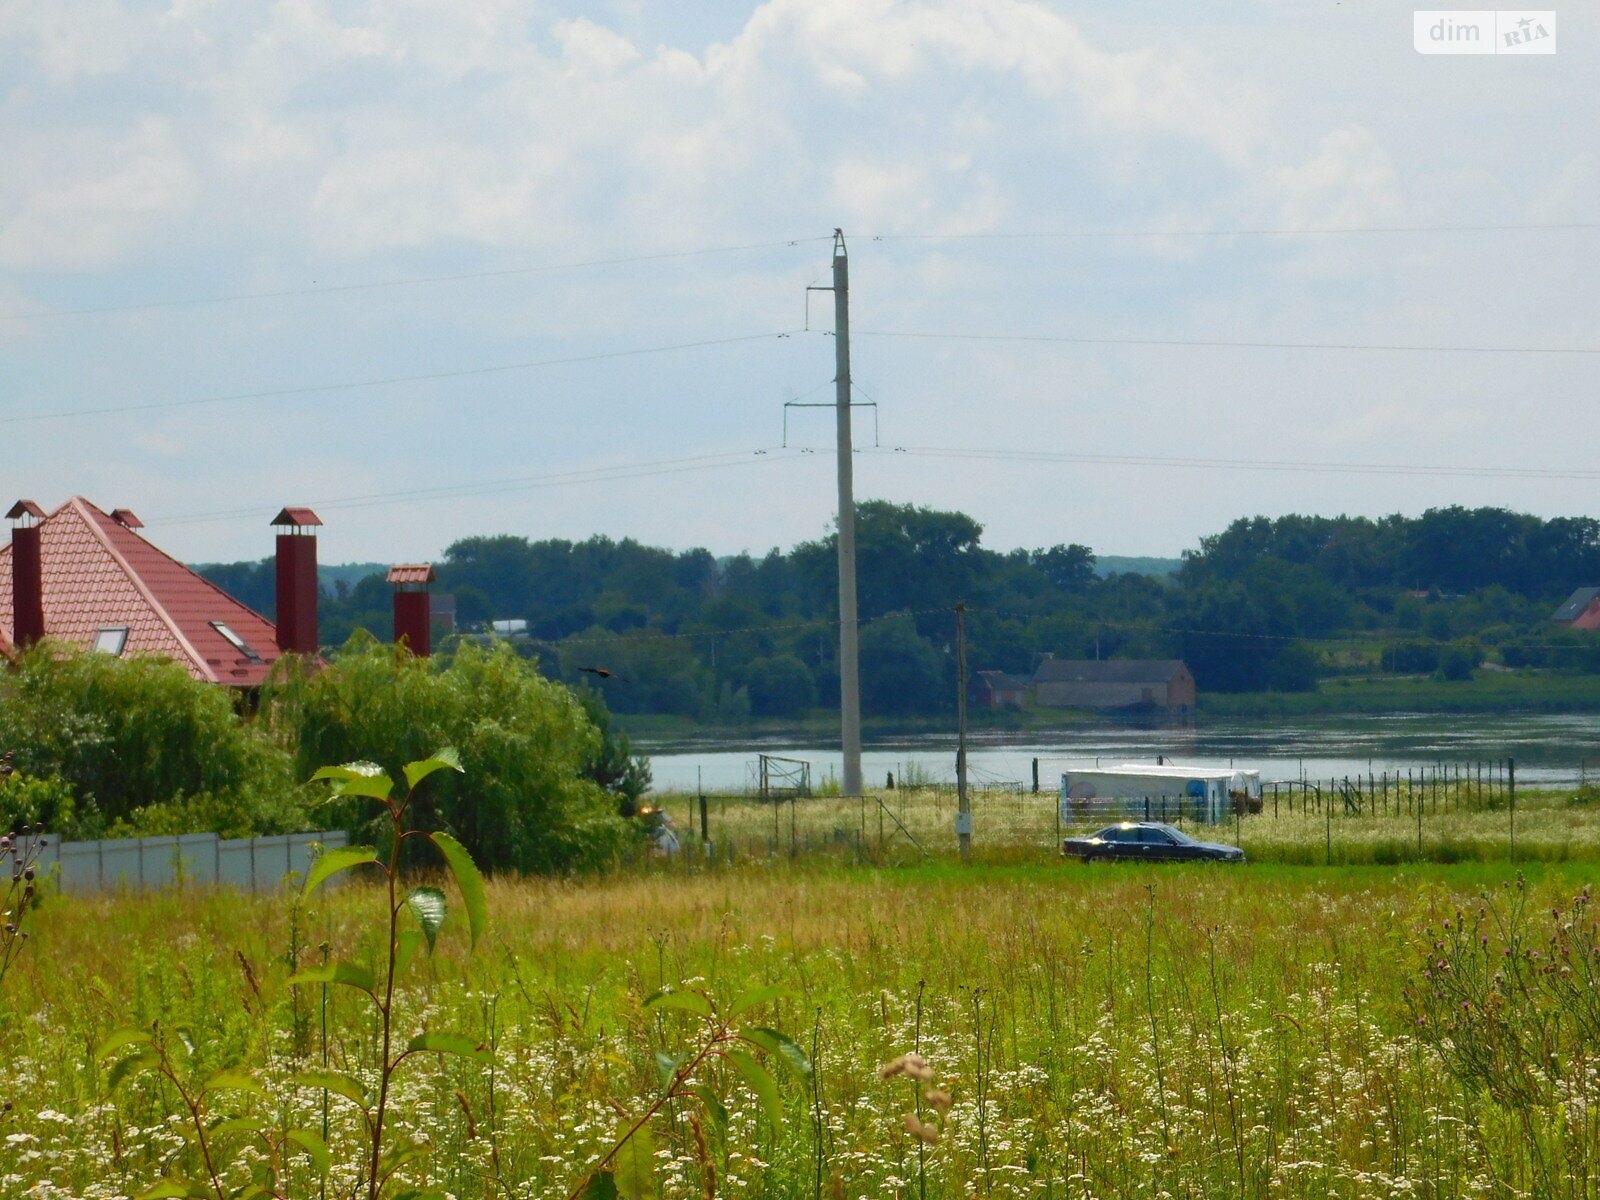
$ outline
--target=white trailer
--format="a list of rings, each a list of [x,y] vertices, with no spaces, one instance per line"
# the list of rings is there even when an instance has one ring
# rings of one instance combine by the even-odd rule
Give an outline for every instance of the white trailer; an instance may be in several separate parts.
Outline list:
[[[1184,819],[1215,824],[1231,816],[1236,802],[1260,801],[1261,788],[1259,771],[1227,767],[1189,767],[1174,765],[1127,764],[1120,766],[1070,770],[1061,776],[1060,804],[1063,821],[1091,818],[1158,820]]]

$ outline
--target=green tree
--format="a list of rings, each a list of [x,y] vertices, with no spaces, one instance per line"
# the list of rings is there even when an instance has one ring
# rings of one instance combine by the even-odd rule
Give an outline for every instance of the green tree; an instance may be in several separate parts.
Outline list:
[[[816,687],[813,673],[805,663],[793,654],[783,654],[771,657],[759,657],[750,661],[745,672],[752,711],[756,716],[773,717],[791,717],[799,715],[816,702]]]
[[[21,655],[12,669],[0,673],[0,745],[16,748],[18,769],[28,776],[61,781],[75,794],[76,836],[97,836],[107,827],[148,832],[217,832],[230,837],[303,829],[305,792],[294,782],[289,756],[239,713],[236,692],[197,680],[172,661],[148,657],[119,658],[46,642]]]
[[[308,673],[295,661],[282,662],[263,692],[263,714],[284,744],[293,748],[302,778],[329,762],[425,759],[437,745],[455,745],[468,772],[427,792],[418,821],[438,824],[456,836],[485,867],[546,871],[598,864],[611,853],[623,831],[613,803],[584,770],[600,749],[601,735],[570,688],[542,677],[535,666],[501,642],[485,647],[464,641],[452,654],[420,659],[358,634],[319,671]],[[371,838],[359,809],[338,807],[333,812],[356,839]]]
[[[950,662],[931,641],[919,635],[910,615],[898,612],[863,626],[860,637],[861,697],[863,712],[884,715],[926,714],[943,710],[954,704],[954,680]]]

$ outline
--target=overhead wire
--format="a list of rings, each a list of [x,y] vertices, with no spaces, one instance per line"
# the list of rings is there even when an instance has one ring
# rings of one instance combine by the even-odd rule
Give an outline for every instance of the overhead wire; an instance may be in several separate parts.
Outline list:
[[[1254,340],[1108,337],[1104,336],[966,333],[943,331],[852,330],[852,336],[903,339],[1084,345],[1115,345],[1161,347],[1432,353],[1568,355],[1600,355],[1600,347],[1546,346],[1486,346],[1435,344],[1313,342]]]
[[[1075,230],[1031,232],[915,233],[857,235],[856,241],[936,241],[1126,239],[1195,237],[1212,238],[1270,236],[1278,237],[1339,235],[1526,232],[1593,230],[1600,229],[1600,222],[1511,224],[1313,227],[1282,227],[1191,229],[1156,228],[1129,230]]]
[[[676,351],[786,338],[800,334],[803,330],[787,330],[638,348],[468,368],[246,392],[195,398],[79,409],[62,412],[40,412],[0,417],[0,425],[4,425],[183,408],[266,399],[275,399],[421,382],[430,382],[482,376],[547,367],[651,355]]]
[[[1172,456],[1073,453],[1017,449],[940,447],[891,445],[880,448],[860,447],[856,453],[978,460],[1170,468],[1175,467],[1329,474],[1369,474],[1426,477],[1504,478],[1600,481],[1600,469],[1538,468],[1534,467],[1330,462],[1229,458],[1202,455]]]
[[[433,502],[557,486],[607,482],[782,461],[796,461],[810,456],[808,451],[767,448],[623,464],[454,485],[308,500],[307,507],[334,510]],[[264,507],[253,507],[152,519],[164,525],[207,523],[259,516]]]
[[[778,241],[655,253],[621,257],[416,277],[221,295],[68,309],[0,313],[0,321],[26,321],[55,318],[135,312],[253,301],[326,295],[508,277],[754,251],[831,240],[831,236],[817,235]]]

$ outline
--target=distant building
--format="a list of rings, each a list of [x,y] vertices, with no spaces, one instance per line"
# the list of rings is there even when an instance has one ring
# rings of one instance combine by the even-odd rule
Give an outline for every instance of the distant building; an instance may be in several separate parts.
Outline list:
[[[1552,616],[1552,620],[1574,629],[1585,630],[1600,629],[1600,587],[1578,588]]]
[[[1031,681],[998,671],[976,671],[969,690],[969,700],[975,707],[993,709],[1021,709],[1025,707]]]
[[[1040,663],[1033,676],[1034,703],[1044,707],[1107,709],[1165,709],[1179,715],[1193,714],[1196,692],[1194,677],[1180,660],[1065,660],[1047,657]]]

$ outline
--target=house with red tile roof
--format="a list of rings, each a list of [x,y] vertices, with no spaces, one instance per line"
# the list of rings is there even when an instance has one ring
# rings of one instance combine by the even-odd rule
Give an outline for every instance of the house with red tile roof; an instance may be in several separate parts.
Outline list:
[[[279,603],[306,637],[293,646],[276,626],[146,540],[138,531],[143,524],[126,508],[105,512],[76,495],[49,514],[30,501],[20,501],[8,515],[14,523],[12,543],[0,549],[0,652],[8,656],[41,637],[121,657],[152,654],[181,663],[195,679],[247,689],[262,684],[275,661],[290,648],[316,653],[315,549],[308,528],[321,523],[310,510],[285,510],[272,522],[288,530],[279,534]],[[286,537],[293,560],[287,580],[284,567]]]

